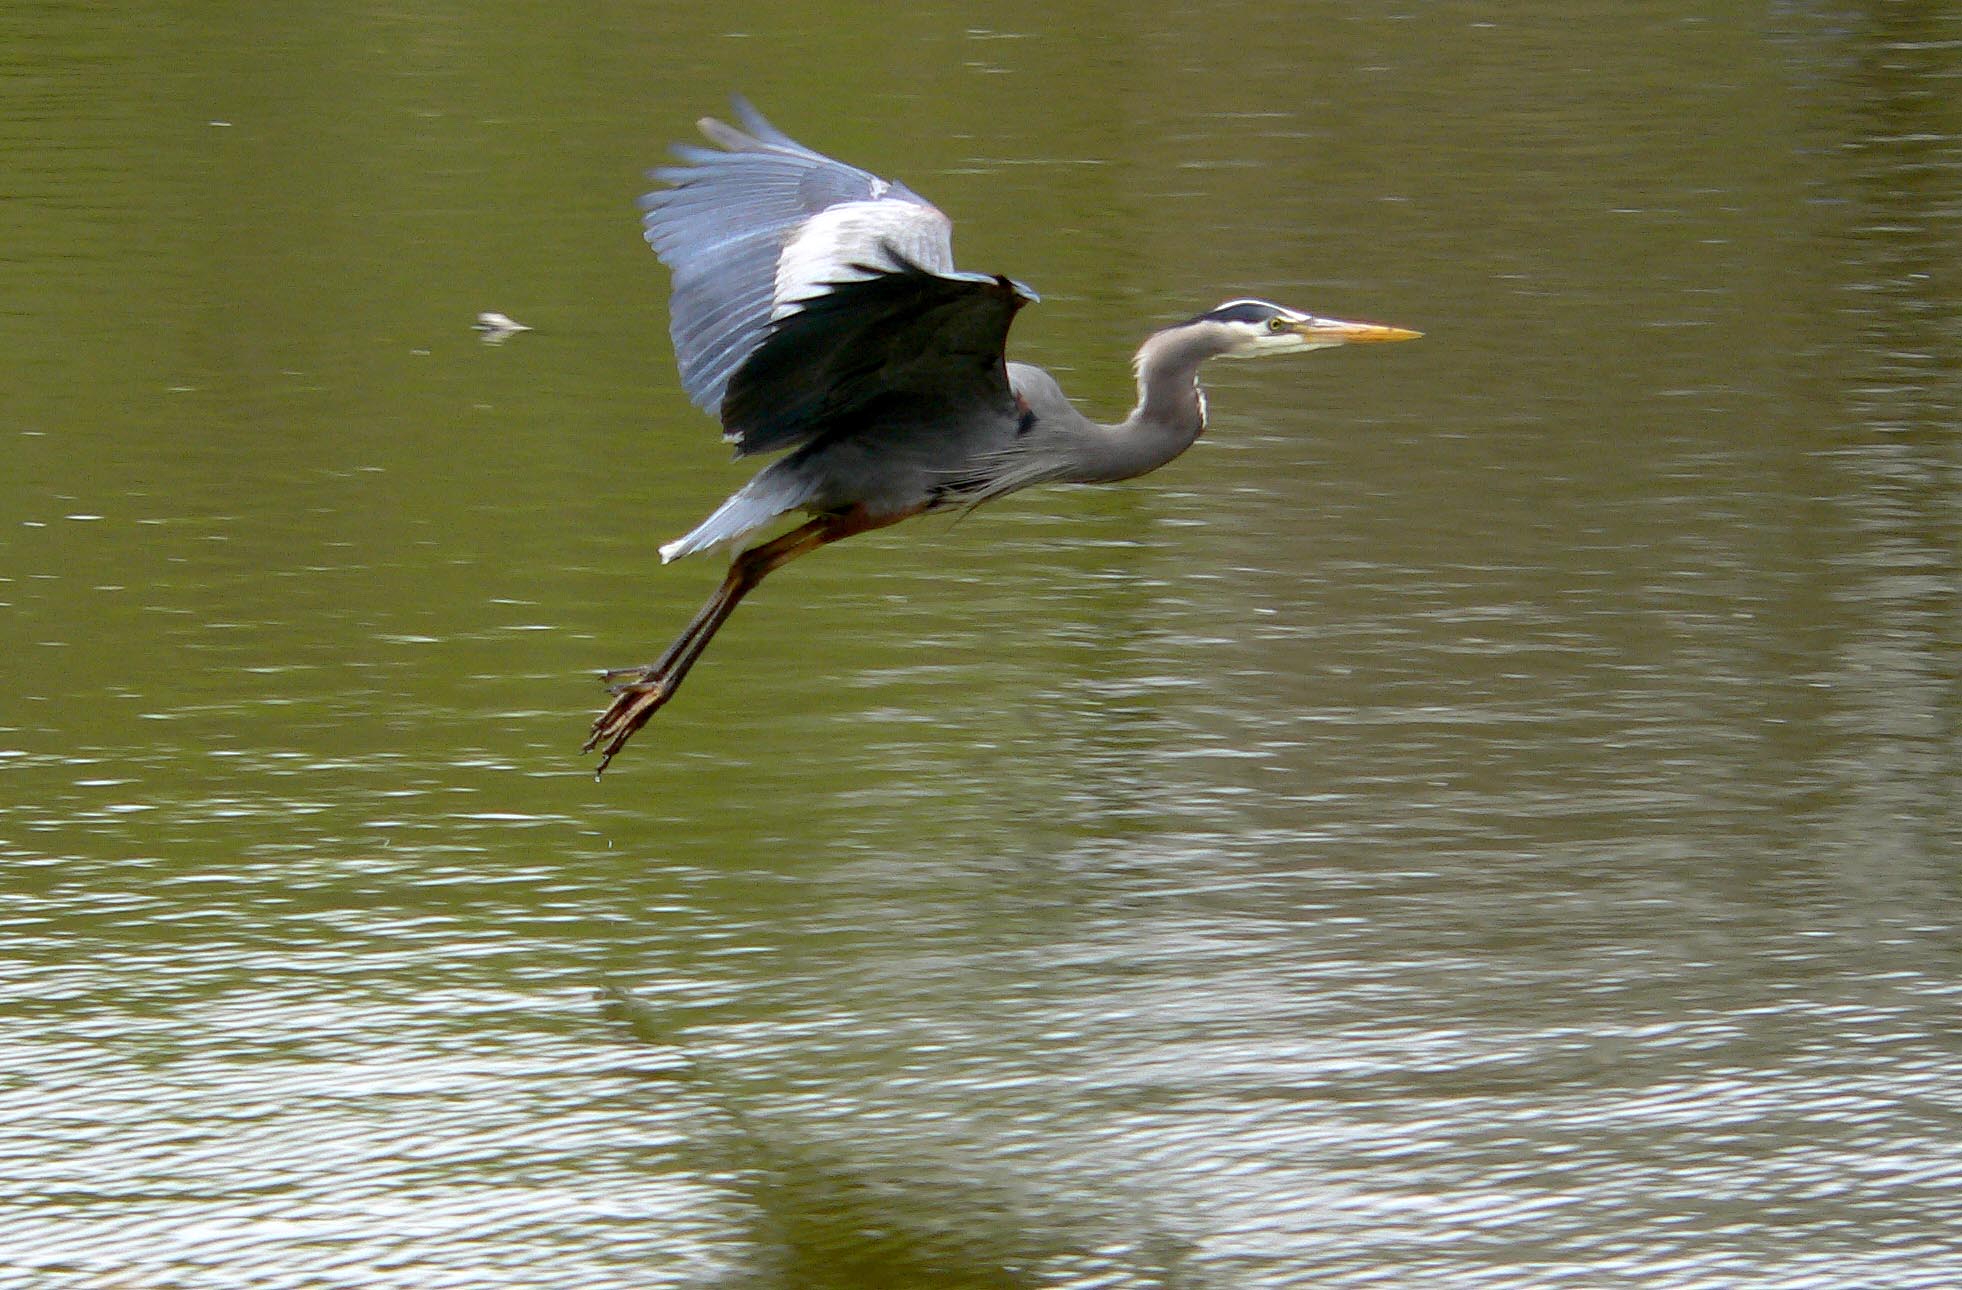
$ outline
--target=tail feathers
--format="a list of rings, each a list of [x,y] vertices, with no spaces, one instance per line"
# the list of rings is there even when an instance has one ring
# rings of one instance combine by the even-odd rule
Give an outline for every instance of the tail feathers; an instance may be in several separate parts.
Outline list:
[[[771,486],[764,476],[759,477],[727,499],[699,525],[683,536],[662,546],[659,551],[663,564],[727,543],[735,542],[801,506],[804,499],[793,492]]]

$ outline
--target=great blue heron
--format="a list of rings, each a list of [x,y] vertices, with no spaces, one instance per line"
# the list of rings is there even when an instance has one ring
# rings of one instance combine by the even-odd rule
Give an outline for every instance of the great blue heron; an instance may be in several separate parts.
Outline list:
[[[669,187],[643,198],[645,237],[673,273],[672,335],[683,385],[697,406],[719,417],[738,457],[784,451],[689,533],[661,547],[663,563],[748,537],[792,513],[809,514],[808,523],[738,553],[720,587],[656,663],[604,673],[615,698],[593,725],[583,750],[601,749],[600,771],[669,698],[742,598],[774,569],[826,544],[931,510],[971,506],[1044,481],[1098,483],[1144,475],[1187,450],[1207,424],[1197,372],[1207,359],[1302,352],[1350,343],[1412,340],[1415,330],[1323,318],[1261,300],[1239,298],[1150,335],[1133,358],[1139,402],[1119,424],[1101,426],[1080,414],[1046,371],[1004,359],[1007,329],[1034,293],[1007,277],[956,270],[949,217],[908,188],[812,151],[780,132],[740,97],[734,103],[742,127],[704,118],[698,128],[717,149],[678,145],[679,164],[652,172]]]

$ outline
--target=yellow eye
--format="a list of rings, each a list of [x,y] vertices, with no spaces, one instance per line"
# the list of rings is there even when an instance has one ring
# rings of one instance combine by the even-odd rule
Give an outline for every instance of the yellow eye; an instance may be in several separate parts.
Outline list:
[[[1274,316],[1269,319],[1266,326],[1269,333],[1278,333],[1288,330],[1289,325],[1286,319],[1280,316]]]

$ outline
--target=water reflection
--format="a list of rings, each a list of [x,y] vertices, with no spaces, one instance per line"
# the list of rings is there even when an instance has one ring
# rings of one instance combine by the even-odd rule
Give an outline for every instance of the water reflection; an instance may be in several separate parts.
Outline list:
[[[2,1276],[37,1286],[1495,1286],[1947,1286],[1960,1282],[1953,669],[1957,128],[1947,74],[1954,20],[1926,5],[1738,17],[1598,5],[1549,23],[1439,11],[1318,23],[1229,5],[1096,43],[1033,21],[979,34],[929,8],[728,32],[727,14],[639,14],[491,39],[441,13],[375,15],[283,42],[220,25],[188,47],[33,12],[21,47],[49,74],[0,87],[0,152],[21,163],[3,287],[0,615],[12,697],[0,715]],[[865,538],[772,585],[603,787],[574,756],[597,668],[690,613],[714,570],[654,572],[653,547],[733,480],[675,389],[631,202],[639,164],[732,85],[963,212],[962,260],[1023,275],[1045,294],[1020,340],[1094,400],[1121,403],[1137,327],[1238,289],[1431,324],[1422,364],[1220,374],[1208,440],[1149,488],[1034,494],[963,522]],[[822,66],[821,53],[894,77],[869,108],[757,68]],[[462,325],[488,301],[539,329],[493,350]]]
[[[1942,24],[1927,15],[1882,9],[1868,17],[1875,45],[1843,47],[1855,64],[1831,123],[1856,142],[1820,181],[1834,197],[1821,239],[1840,268],[1835,332],[1820,348],[1839,376],[1840,429],[1823,460],[1822,487],[1846,541],[1825,558],[1836,620],[1847,625],[1815,680],[1835,698],[1824,717],[1836,736],[1822,753],[1824,775],[1840,791],[1818,820],[1824,849],[1850,891],[1863,892],[1857,921],[1918,915],[1926,900],[1954,894],[1949,866],[1955,835],[1954,675],[1942,657],[1954,620],[1957,569],[1951,480],[1956,407],[1952,370],[1962,346],[1957,295],[1945,272],[1962,203],[1962,161],[1956,154],[1954,109],[1927,94],[1929,71],[1942,61]]]
[[[868,1101],[849,1105],[850,1137],[832,1140],[800,1114],[818,1101],[777,1090],[762,1098],[705,1053],[688,1053],[670,1027],[672,1012],[614,989],[607,994],[612,1011],[643,1041],[676,1055],[676,1075],[707,1109],[690,1153],[701,1176],[720,1180],[742,1237],[739,1262],[708,1281],[736,1285],[970,1287],[1047,1286],[1109,1275],[1112,1265],[1132,1267],[1166,1285],[1203,1286],[1185,1262],[1194,1247],[1157,1227],[1149,1195],[1096,1197],[1081,1170],[1046,1178],[1040,1141],[1008,1141],[1004,1124],[980,1122],[881,1124],[892,1106],[913,1103],[921,1081],[902,1070],[861,1089]],[[784,1036],[812,1054],[831,1049],[822,1024]],[[841,1108],[836,1088],[827,1088],[821,1100],[831,1113]],[[978,1152],[972,1132],[983,1128],[988,1147]]]

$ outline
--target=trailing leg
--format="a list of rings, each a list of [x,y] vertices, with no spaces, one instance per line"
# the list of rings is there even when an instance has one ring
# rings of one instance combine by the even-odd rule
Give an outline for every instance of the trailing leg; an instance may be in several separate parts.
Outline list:
[[[840,539],[896,522],[906,516],[874,517],[860,509],[820,516],[792,531],[738,554],[719,588],[658,660],[642,667],[612,670],[602,674],[615,698],[595,720],[581,751],[601,750],[597,777],[629,740],[676,692],[711,640],[744,597],[771,572],[799,556]]]

